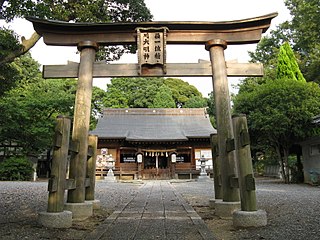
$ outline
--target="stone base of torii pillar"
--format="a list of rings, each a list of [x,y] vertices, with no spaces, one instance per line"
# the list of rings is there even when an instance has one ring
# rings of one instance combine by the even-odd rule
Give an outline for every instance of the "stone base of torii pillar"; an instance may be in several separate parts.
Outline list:
[[[86,219],[92,216],[93,214],[93,203],[89,201],[86,201],[82,203],[65,203],[64,208],[65,210],[70,211],[72,212],[72,216],[73,220],[76,220],[81,221]]]
[[[249,211],[242,211],[241,210],[233,212],[233,226],[236,227],[240,228],[257,227],[262,227],[267,225],[267,214],[265,210]]]
[[[39,212],[38,214],[38,218],[37,220],[39,224],[45,227],[52,228],[70,228],[72,225],[72,212],[70,211],[64,211],[60,212]]]
[[[233,213],[236,211],[241,209],[241,205],[240,202],[226,202],[221,200],[216,199],[215,204],[214,202],[215,214],[216,215],[223,219],[232,219],[233,217]]]

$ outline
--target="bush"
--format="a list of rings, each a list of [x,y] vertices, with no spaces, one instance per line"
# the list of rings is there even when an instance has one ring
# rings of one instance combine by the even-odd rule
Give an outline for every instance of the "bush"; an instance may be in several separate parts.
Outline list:
[[[25,157],[12,157],[7,159],[0,163],[0,180],[11,181],[19,180],[20,181],[26,181],[31,180],[31,177],[34,170],[33,171],[32,163]]]

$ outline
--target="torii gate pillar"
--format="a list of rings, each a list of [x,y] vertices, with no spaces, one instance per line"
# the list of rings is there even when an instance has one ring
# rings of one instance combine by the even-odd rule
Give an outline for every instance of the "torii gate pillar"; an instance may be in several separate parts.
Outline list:
[[[75,179],[77,187],[74,189],[68,191],[67,202],[65,207],[73,212],[73,217],[77,219],[76,213],[79,208],[78,204],[82,204],[81,214],[89,215],[78,217],[81,218],[85,218],[92,215],[92,204],[85,204],[85,190],[86,166],[88,150],[88,138],[91,110],[91,104],[93,80],[93,64],[95,60],[95,54],[98,49],[97,43],[90,41],[83,41],[78,44],[78,50],[81,52],[76,95],[72,136],[72,140],[79,143],[79,152],[71,154],[69,177]],[[72,205],[72,203],[77,203],[77,205]]]
[[[214,39],[209,41],[205,44],[205,48],[210,52],[210,58],[211,60],[213,85],[215,101],[217,126],[217,131],[219,151],[219,160],[221,164],[221,175],[222,193],[223,201],[216,201],[215,206],[216,210],[216,214],[222,217],[229,217],[235,209],[239,209],[240,205],[240,199],[238,186],[233,181],[237,175],[236,162],[234,147],[234,134],[232,124],[230,100],[228,85],[226,62],[225,63],[224,51],[227,47],[227,41],[220,39]]]

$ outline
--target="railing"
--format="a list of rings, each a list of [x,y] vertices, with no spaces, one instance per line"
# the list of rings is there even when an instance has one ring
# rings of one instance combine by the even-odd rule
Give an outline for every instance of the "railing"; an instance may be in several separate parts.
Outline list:
[[[121,179],[126,176],[132,177],[132,179],[137,179],[138,172],[139,171],[134,168],[130,167],[116,167],[112,169],[114,174],[114,176],[119,177],[117,178]],[[107,174],[109,170],[108,168],[96,168],[96,174],[95,174],[97,179],[102,179],[107,176]]]
[[[170,168],[146,168],[141,170],[142,179],[170,179],[175,177],[172,176],[172,172]],[[189,165],[187,166],[180,166],[175,169],[175,174],[177,178],[186,178],[193,179],[200,175],[200,170],[196,170],[196,165]],[[129,167],[114,167],[113,170],[114,175],[120,179],[127,178],[137,179],[139,172],[137,168]],[[107,176],[108,168],[96,168],[96,174],[95,174],[97,179],[102,179]],[[213,169],[205,169],[209,177],[213,177]]]

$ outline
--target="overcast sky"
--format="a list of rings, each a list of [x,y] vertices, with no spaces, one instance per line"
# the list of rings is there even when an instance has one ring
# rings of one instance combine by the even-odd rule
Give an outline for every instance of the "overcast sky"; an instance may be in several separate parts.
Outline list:
[[[146,5],[151,11],[154,17],[154,21],[229,21],[250,18],[268,14],[274,12],[280,13],[272,22],[271,29],[280,23],[289,19],[290,15],[282,0],[199,0],[193,1],[171,0],[145,0]],[[68,60],[79,62],[79,56],[75,47],[62,47],[46,46],[41,39],[31,51],[32,57],[36,59],[41,65],[58,64],[66,64]],[[196,63],[200,59],[209,60],[209,54],[204,48],[204,46],[173,46],[169,45],[167,48],[167,62],[185,63],[190,62]],[[248,51],[254,51],[255,43],[250,45],[230,46],[226,49],[225,54],[226,60],[238,59],[240,63],[249,61]],[[212,91],[212,83],[211,78],[190,78],[180,77],[184,80],[197,87],[197,88],[206,98],[208,93]],[[32,34],[33,30],[32,24],[23,20],[17,20],[9,24],[17,33],[28,38]],[[130,63],[136,63],[138,58],[134,55],[131,55],[122,57],[121,62]],[[108,79],[95,79],[93,84],[104,89]],[[240,80],[237,78],[229,78],[230,91],[236,92],[231,85],[235,84]]]

